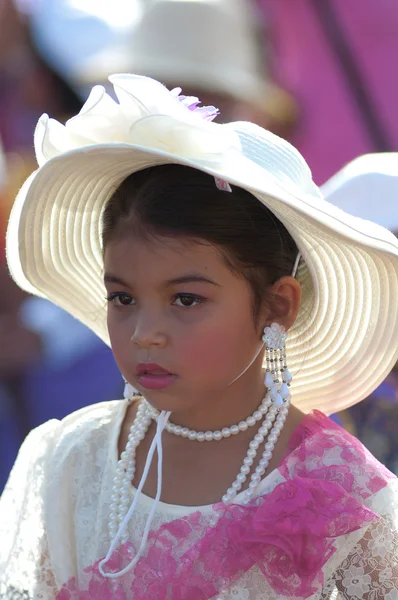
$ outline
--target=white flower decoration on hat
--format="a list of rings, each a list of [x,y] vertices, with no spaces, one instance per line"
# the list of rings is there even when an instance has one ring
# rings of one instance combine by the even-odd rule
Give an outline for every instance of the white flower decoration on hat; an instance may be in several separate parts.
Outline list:
[[[239,137],[232,131],[211,122],[219,113],[215,107],[201,107],[198,98],[182,96],[180,87],[170,91],[160,83],[149,78],[126,74],[114,75],[109,78],[114,87],[118,102],[112,99],[102,86],[95,86],[79,114],[69,120],[63,125],[45,114],[41,117],[36,128],[34,140],[37,161],[40,167],[56,156],[74,149],[107,143],[124,143],[164,152],[169,154],[187,158],[201,156],[203,162],[221,162],[226,153],[240,149]]]

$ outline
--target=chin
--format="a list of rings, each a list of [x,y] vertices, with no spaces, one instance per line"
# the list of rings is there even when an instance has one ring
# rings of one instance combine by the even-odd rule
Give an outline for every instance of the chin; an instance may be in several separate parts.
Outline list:
[[[173,395],[167,390],[141,390],[142,395],[152,407],[160,411],[180,412],[191,408],[187,403],[174,394]]]

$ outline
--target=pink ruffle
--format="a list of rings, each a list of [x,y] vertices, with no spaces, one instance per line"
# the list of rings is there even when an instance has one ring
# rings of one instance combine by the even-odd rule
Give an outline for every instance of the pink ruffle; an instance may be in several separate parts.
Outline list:
[[[303,426],[296,431],[291,452],[282,463],[280,471],[288,481],[278,484],[273,491],[245,505],[215,505],[216,524],[209,525],[201,513],[197,512],[163,525],[149,536],[146,555],[140,559],[134,569],[119,579],[117,588],[108,580],[104,580],[98,570],[99,560],[84,571],[88,581],[84,591],[79,590],[76,580],[71,580],[61,589],[57,600],[105,600],[131,598],[135,600],[165,600],[208,600],[230,586],[255,564],[260,568],[275,593],[298,599],[307,598],[323,585],[323,567],[335,551],[334,539],[366,526],[378,516],[362,504],[363,500],[386,485],[390,474],[382,472],[378,463],[358,442],[320,413],[315,413],[303,420]],[[112,571],[122,569],[131,559],[133,551],[130,543],[118,548],[107,568]],[[325,459],[329,451],[337,448],[344,457],[344,464],[330,464]]]
[[[279,485],[265,498],[260,506],[251,505],[247,506],[231,505],[221,518],[215,530],[213,544],[208,536],[204,538],[201,553],[210,553],[218,539],[225,535],[231,544],[238,552],[232,553],[235,559],[234,563],[229,559],[229,570],[242,573],[242,566],[258,565],[274,590],[282,595],[288,593],[296,598],[305,598],[315,592],[317,587],[323,583],[322,568],[335,550],[333,544],[334,538],[344,535],[363,527],[375,519],[376,515],[353,498],[338,484],[331,482],[297,478]],[[245,555],[243,564],[241,554]]]

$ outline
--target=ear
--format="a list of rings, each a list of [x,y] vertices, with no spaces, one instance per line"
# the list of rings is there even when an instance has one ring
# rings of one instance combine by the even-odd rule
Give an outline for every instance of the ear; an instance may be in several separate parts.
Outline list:
[[[300,308],[301,296],[301,286],[295,278],[290,276],[284,276],[276,281],[269,289],[270,300],[264,315],[265,319],[262,321],[268,323],[277,322],[284,326],[286,330],[290,330],[296,319]]]

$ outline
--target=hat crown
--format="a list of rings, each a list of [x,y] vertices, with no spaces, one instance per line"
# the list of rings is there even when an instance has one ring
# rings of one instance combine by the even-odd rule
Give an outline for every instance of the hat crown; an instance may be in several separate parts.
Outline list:
[[[311,195],[315,200],[323,197],[320,190],[313,180],[311,170],[303,157],[297,149],[284,139],[252,123],[246,122],[239,122],[232,124],[240,139],[242,153],[252,162],[259,166],[272,176],[280,187],[298,197]]]

